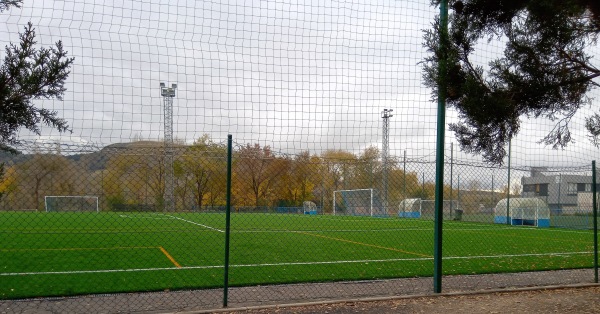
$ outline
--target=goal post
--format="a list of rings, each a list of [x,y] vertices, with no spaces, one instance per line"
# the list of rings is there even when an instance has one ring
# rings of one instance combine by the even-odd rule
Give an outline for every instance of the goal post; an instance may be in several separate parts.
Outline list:
[[[45,204],[45,211],[48,212],[99,212],[99,205],[98,196],[45,196],[44,202]]]
[[[333,192],[333,214],[336,215],[364,216],[379,217],[387,217],[388,215],[387,211],[382,203],[377,190],[373,189],[355,189],[353,190],[338,190]]]

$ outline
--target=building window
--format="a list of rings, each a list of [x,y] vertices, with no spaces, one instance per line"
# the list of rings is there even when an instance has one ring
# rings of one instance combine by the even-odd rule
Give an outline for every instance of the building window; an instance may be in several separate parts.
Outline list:
[[[567,194],[572,195],[576,195],[577,193],[578,188],[577,183],[567,183]]]
[[[527,184],[523,186],[523,192],[530,196],[548,196],[548,184]]]
[[[578,183],[577,186],[578,186],[577,189],[578,192],[591,192],[591,183]]]
[[[523,192],[527,193],[530,192],[535,192],[535,185],[533,184],[527,184],[523,185]]]
[[[548,184],[538,184],[540,185],[536,185],[536,191],[537,196],[548,196]]]

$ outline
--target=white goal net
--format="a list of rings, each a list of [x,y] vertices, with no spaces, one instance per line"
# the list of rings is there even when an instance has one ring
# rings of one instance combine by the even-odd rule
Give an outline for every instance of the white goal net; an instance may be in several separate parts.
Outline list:
[[[387,217],[388,215],[387,211],[383,205],[381,199],[377,190],[373,189],[357,189],[355,190],[342,190],[334,191],[333,196],[333,211],[334,215],[370,216],[375,217]]]
[[[45,196],[45,208],[46,212],[99,212],[98,200],[98,196]]]

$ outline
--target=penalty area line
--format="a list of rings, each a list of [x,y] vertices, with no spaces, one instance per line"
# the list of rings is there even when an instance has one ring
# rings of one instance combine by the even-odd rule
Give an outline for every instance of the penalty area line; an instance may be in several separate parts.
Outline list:
[[[166,213],[164,216],[172,217],[174,219],[180,220],[185,222],[199,226],[212,230],[217,231],[223,233],[226,231],[219,229],[202,224],[188,220],[178,217],[170,215],[166,215]]]
[[[118,216],[122,218],[137,219],[144,219],[161,220],[170,220],[174,218],[163,218],[149,217],[137,216],[133,216],[121,214]]]

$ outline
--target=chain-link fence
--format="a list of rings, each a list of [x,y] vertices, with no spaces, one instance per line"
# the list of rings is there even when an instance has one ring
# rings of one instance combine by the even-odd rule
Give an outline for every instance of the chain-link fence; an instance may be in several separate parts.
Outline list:
[[[0,44],[17,43],[23,26],[31,20],[41,47],[60,40],[74,60],[62,99],[35,99],[34,103],[65,118],[72,132],[62,133],[43,125],[37,134],[22,129],[14,146],[21,154],[0,153],[0,312],[127,312],[212,309],[224,306],[240,306],[434,293],[435,259],[442,259],[443,292],[597,282],[597,221],[595,207],[597,185],[592,169],[599,150],[585,138],[587,107],[568,117],[571,137],[579,139],[558,150],[538,142],[566,122],[525,117],[501,167],[456,148],[453,134],[447,131],[443,176],[436,176],[436,105],[423,81],[423,61],[429,54],[423,46],[423,31],[431,28],[438,10],[428,1],[311,1],[300,3],[281,1],[249,1],[231,4],[211,1],[128,1],[122,4],[67,0],[63,1],[30,1],[0,12]],[[474,66],[484,68],[502,52],[506,39],[499,35],[480,48]],[[441,240],[434,237],[436,211],[435,188],[443,180],[440,216],[443,220]],[[455,108],[447,108],[447,123],[457,123],[460,115]],[[589,89],[590,108],[597,104],[597,90]],[[230,133],[234,139],[231,151],[225,138]],[[599,56],[596,45],[585,48]]]
[[[92,295],[99,309],[126,302],[129,309],[208,308],[221,306],[225,295],[227,304],[267,304],[298,301],[432,293],[430,278],[433,274],[434,164],[408,158],[398,158],[385,169],[370,148],[359,154],[286,155],[258,145],[237,144],[232,151],[230,209],[230,226],[227,230],[227,150],[225,144],[209,142],[174,148],[173,208],[167,208],[164,149],[158,144],[142,142],[105,148],[98,152],[77,156],[65,156],[52,152],[38,152],[11,162],[4,179],[10,183],[2,199],[3,299],[17,299]],[[591,167],[573,169],[511,169],[448,161],[444,192],[443,272],[451,291],[462,288],[451,283],[458,278],[471,289],[515,286],[593,282],[593,273],[576,271],[595,267]],[[63,299],[62,310],[84,311],[80,298]],[[4,301],[6,309],[20,309],[26,302]],[[546,282],[538,277],[541,271],[551,271]],[[225,238],[230,238],[227,264]],[[114,293],[139,292],[137,296]],[[568,270],[576,275],[559,275]],[[163,293],[142,294],[153,290]]]

